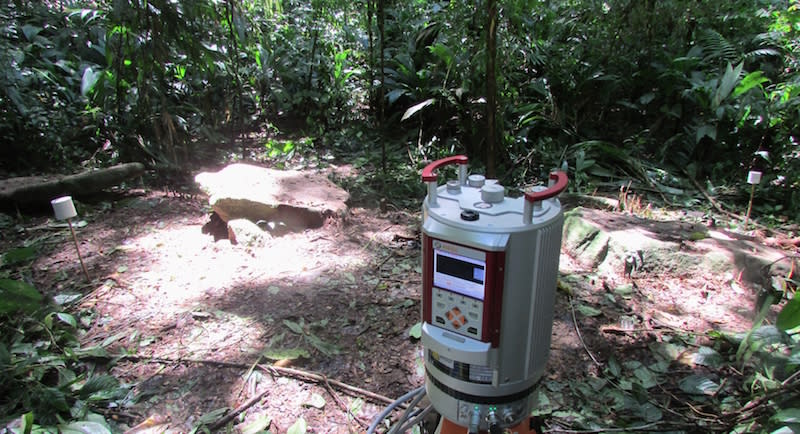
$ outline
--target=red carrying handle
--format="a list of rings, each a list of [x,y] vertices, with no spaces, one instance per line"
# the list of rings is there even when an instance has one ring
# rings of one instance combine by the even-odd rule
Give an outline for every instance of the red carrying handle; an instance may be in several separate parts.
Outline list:
[[[429,164],[423,169],[422,174],[422,182],[435,182],[437,179],[437,174],[433,173],[439,168],[446,165],[455,164],[464,165],[468,164],[468,160],[467,156],[463,155],[457,155],[434,161]]]
[[[525,192],[525,198],[527,201],[534,202],[542,201],[556,196],[563,192],[566,188],[568,183],[568,178],[566,173],[562,171],[550,173],[549,179],[556,181],[554,185],[542,191],[534,192]]]

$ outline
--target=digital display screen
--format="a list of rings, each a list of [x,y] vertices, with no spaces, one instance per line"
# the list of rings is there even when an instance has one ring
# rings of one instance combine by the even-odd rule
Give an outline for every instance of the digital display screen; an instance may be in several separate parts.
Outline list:
[[[448,290],[473,298],[480,300],[484,300],[485,267],[485,261],[480,260],[440,250],[434,250],[434,271],[433,282],[435,286]]]

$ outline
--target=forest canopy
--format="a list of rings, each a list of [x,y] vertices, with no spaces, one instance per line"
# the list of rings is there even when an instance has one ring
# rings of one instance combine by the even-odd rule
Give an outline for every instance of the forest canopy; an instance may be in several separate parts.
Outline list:
[[[297,133],[308,138],[308,146],[360,157],[383,180],[398,180],[431,159],[460,152],[516,184],[541,179],[551,168],[567,166],[575,190],[634,179],[667,192],[681,178],[695,179],[710,186],[739,186],[754,167],[765,174],[760,187],[773,210],[795,216],[800,206],[800,98],[800,3],[796,0],[727,1],[549,1],[520,0],[468,2],[345,0],[47,1],[5,1],[0,10],[0,57],[6,71],[0,75],[0,133],[6,140],[0,156],[0,173],[14,175],[141,161],[152,167],[183,167],[208,158],[251,131]]]

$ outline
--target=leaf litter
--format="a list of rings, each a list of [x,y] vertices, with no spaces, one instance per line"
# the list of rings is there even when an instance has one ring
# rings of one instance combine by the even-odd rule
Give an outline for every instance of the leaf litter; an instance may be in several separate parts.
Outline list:
[[[107,366],[115,377],[132,386],[134,399],[123,408],[109,409],[119,427],[131,427],[153,415],[166,422],[154,428],[159,432],[188,432],[214,423],[250,398],[261,398],[229,424],[244,432],[350,432],[380,410],[382,404],[299,379],[272,375],[243,375],[262,359],[312,372],[388,397],[399,396],[423,383],[419,350],[420,257],[418,244],[393,241],[393,233],[407,234],[418,222],[415,215],[354,208],[345,221],[330,221],[321,229],[276,237],[264,250],[244,249],[201,233],[209,213],[201,202],[150,194],[114,205],[86,218],[88,222],[78,233],[95,279],[84,293],[78,311],[57,319],[87,327],[83,345],[105,347],[104,354],[135,354]],[[675,311],[669,302],[697,289],[681,285],[682,277],[663,276],[632,281],[619,276],[608,281],[563,255],[551,354],[534,411],[550,429],[597,430],[622,424],[633,430],[686,428],[686,420],[706,429],[716,427],[692,411],[736,389],[732,381],[722,381],[726,366],[720,342],[704,334],[709,324],[743,335],[749,328],[748,316],[726,316],[714,323],[692,311]],[[51,247],[28,266],[32,282],[49,296],[74,302],[72,288],[85,287],[68,247]],[[30,261],[30,250],[14,251],[24,239],[4,239],[4,263]],[[585,336],[583,344],[577,339],[576,328]],[[592,363],[589,351],[597,355],[600,363]],[[774,336],[768,328],[756,336]],[[574,322],[569,312],[573,309],[579,314]],[[665,417],[680,413],[682,420]],[[788,420],[791,412],[777,415]],[[161,363],[146,363],[148,357]]]

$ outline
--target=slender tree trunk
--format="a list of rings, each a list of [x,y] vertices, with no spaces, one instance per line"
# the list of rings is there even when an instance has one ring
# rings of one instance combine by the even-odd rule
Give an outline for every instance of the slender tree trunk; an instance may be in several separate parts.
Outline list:
[[[378,0],[378,21],[380,42],[379,45],[379,69],[380,84],[377,101],[378,107],[378,119],[379,127],[382,128],[384,124],[384,102],[385,80],[384,68],[385,64],[384,54],[385,50],[385,0]],[[385,180],[387,159],[386,150],[386,140],[381,140],[382,146],[381,163],[382,171]]]
[[[370,107],[374,113],[377,113],[375,103],[375,94],[373,86],[375,74],[374,70],[375,66],[374,40],[373,29],[373,23],[375,11],[374,10],[374,0],[367,0],[367,21],[368,43],[368,78],[369,82],[367,88],[369,91],[369,97]]]
[[[497,0],[488,0],[487,39],[487,63],[486,67],[487,93],[487,142],[486,153],[487,175],[490,178],[496,178],[496,164],[497,142],[498,133],[496,116],[497,110],[497,89],[496,66],[497,51],[496,42],[497,12]]]
[[[307,79],[307,84],[306,86],[307,90],[310,90],[312,86],[312,82],[314,65],[314,61],[316,54],[317,44],[319,33],[318,28],[314,24],[314,29],[312,35],[312,47],[310,56],[309,69]],[[316,23],[316,18],[314,20]]]
[[[241,113],[241,108],[240,104],[242,92],[242,85],[239,72],[238,44],[244,41],[238,41],[234,17],[234,6],[230,0],[226,0],[225,4],[229,30],[229,36],[231,43],[231,51],[230,60],[233,66],[233,71],[235,91],[233,96],[233,100],[231,109],[232,113],[230,121],[231,136],[232,144],[235,144],[237,138],[239,133],[238,129],[237,122]],[[243,144],[241,151],[243,159],[246,151]]]

